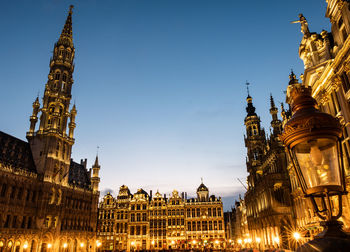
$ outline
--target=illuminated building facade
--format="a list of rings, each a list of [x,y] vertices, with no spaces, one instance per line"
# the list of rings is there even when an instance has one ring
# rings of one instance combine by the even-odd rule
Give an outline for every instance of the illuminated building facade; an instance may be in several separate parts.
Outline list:
[[[187,235],[187,240],[192,241],[190,244],[190,248],[199,248],[204,247],[211,248],[220,249],[225,247],[225,233],[222,202],[220,198],[217,198],[213,195],[209,196],[209,189],[202,183],[197,190],[197,198],[187,200],[186,206],[185,211],[186,209]]]
[[[234,211],[235,215],[234,221],[235,219],[234,228],[233,239],[235,243],[235,247],[240,248],[243,244],[244,239],[247,239],[249,236],[248,224],[247,217],[247,213],[244,199],[241,198],[241,195],[238,202],[237,200],[235,203]]]
[[[323,31],[319,34],[314,32],[310,32],[307,20],[302,14],[299,15],[301,27],[301,31],[303,35],[299,48],[299,55],[304,64],[304,72],[301,76],[302,84],[312,87],[312,95],[318,103],[319,109],[338,118],[344,127],[343,129],[342,150],[344,166],[346,174],[346,182],[348,190],[350,189],[350,122],[350,58],[350,17],[349,2],[344,0],[327,0],[326,17],[330,19],[331,25],[331,32]],[[306,239],[311,239],[321,231],[319,220],[315,215],[309,201],[304,199],[292,168],[292,164],[289,165],[292,189],[292,194],[295,208],[297,227],[306,235]],[[343,214],[340,220],[344,223],[344,230],[350,231],[350,197],[347,195],[343,197]],[[292,73],[290,85],[299,82]],[[289,111],[282,111],[285,121],[288,120],[288,115]],[[289,94],[287,89],[287,102],[289,102]]]
[[[289,239],[286,228],[291,227],[293,223],[292,210],[292,203],[290,195],[290,184],[287,167],[287,158],[283,146],[278,137],[282,129],[282,123],[277,116],[278,111],[276,107],[272,96],[270,96],[270,113],[272,117],[270,134],[267,138],[264,130],[260,124],[260,120],[255,111],[251,98],[248,94],[247,101],[245,124],[246,128],[245,145],[247,148],[247,156],[248,186],[244,201],[245,201],[246,210],[249,234],[240,238],[255,247],[259,247],[262,249],[284,247],[288,247]]]
[[[75,117],[77,113],[75,105],[70,109],[71,91],[73,83],[74,59],[75,49],[73,44],[72,29],[72,5],[60,36],[54,47],[53,54],[50,60],[50,70],[41,106],[37,97],[33,105],[33,112],[30,118],[30,127],[27,135],[28,143],[0,131],[0,251],[45,251],[49,249],[53,251],[75,251],[82,249],[89,251],[94,251],[96,247],[96,229],[99,192],[98,190],[99,180],[98,174],[100,169],[97,158],[92,168],[88,172],[86,159],[78,164],[71,159],[71,152],[74,141]],[[39,112],[41,112],[39,128],[35,130]]]
[[[99,241],[101,244],[100,246],[102,250],[112,250],[114,247],[115,237],[113,236],[114,232],[114,228],[117,226],[115,224],[116,220],[115,215],[118,211],[115,211],[117,204],[115,198],[108,192],[103,198],[99,205],[98,216],[98,220],[99,220],[97,229],[98,231],[97,235],[99,236]]]
[[[265,133],[260,129],[259,120],[252,105],[251,99],[248,95],[247,115],[245,122],[247,133],[245,140],[248,151],[247,167],[249,172],[248,181],[248,190],[244,199],[246,206],[249,236],[254,244],[254,236],[259,237],[260,245],[288,248],[295,248],[296,242],[293,238],[293,232],[297,231],[301,236],[299,242],[306,242],[322,231],[319,218],[315,214],[310,201],[304,198],[300,188],[290,160],[283,152],[283,148],[277,137],[281,129],[292,113],[282,107],[281,113],[283,120],[282,124],[277,118],[277,110],[272,101],[270,111],[273,119],[271,123],[272,132],[270,138],[265,141]],[[310,32],[308,22],[303,15],[299,13],[299,20],[293,23],[300,23],[303,36],[299,48],[299,55],[304,64],[304,72],[301,76],[301,83],[312,88],[312,95],[316,100],[321,111],[331,114],[339,119],[343,126],[342,155],[346,176],[346,182],[348,190],[350,189],[350,147],[349,143],[350,127],[350,27],[350,5],[348,1],[342,0],[327,0],[326,17],[330,19],[331,25],[331,32],[323,31],[319,34],[314,32]],[[343,198],[343,214],[340,219],[344,224],[344,231],[350,231],[350,196],[346,194]],[[290,79],[286,99],[287,103],[291,103],[289,94],[290,86],[300,83],[293,72],[289,75]],[[236,219],[236,228],[243,226],[244,220]],[[241,232],[237,232],[240,237],[245,235]],[[278,237],[278,244],[276,244],[274,237]],[[239,209],[236,204],[236,217]],[[256,241],[253,247],[258,247]],[[242,240],[236,236],[244,245]],[[264,179],[259,181],[259,177]]]
[[[151,199],[149,210],[150,234],[151,245],[151,249],[167,249],[167,227],[168,215],[167,202],[165,197],[164,197],[157,191],[155,195]]]
[[[169,198],[164,197],[158,192],[153,196],[151,191],[149,195],[142,188],[132,195],[127,187],[123,185],[120,189],[116,200],[109,193],[104,197],[99,206],[99,213],[98,236],[102,244],[106,242],[105,250],[125,250],[129,251],[174,249],[179,250],[193,248],[214,248],[221,249],[225,247],[225,237],[223,207],[221,199],[217,198],[213,195],[209,197],[209,189],[202,183],[197,190],[197,198],[191,199],[187,199],[187,194],[181,193],[181,196],[175,189]],[[110,213],[114,210],[114,215],[105,213]]]

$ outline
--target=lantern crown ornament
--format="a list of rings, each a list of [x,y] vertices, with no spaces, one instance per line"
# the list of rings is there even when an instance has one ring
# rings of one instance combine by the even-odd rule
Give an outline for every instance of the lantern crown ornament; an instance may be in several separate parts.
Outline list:
[[[289,97],[289,103],[291,104],[292,114],[292,118],[285,124],[283,132],[280,138],[286,146],[290,146],[291,148],[302,141],[313,138],[314,136],[318,137],[322,136],[340,138],[342,133],[341,125],[338,120],[331,115],[320,111],[317,108],[317,102],[311,95],[311,88],[298,83],[291,86]]]

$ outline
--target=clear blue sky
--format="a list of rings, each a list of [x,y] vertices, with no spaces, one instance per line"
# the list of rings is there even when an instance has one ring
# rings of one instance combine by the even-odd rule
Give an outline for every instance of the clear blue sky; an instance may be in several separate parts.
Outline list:
[[[74,3],[73,20],[73,33],[76,50],[73,95],[78,110],[73,159],[87,158],[90,167],[96,155],[96,146],[100,146],[99,157],[101,168],[101,191],[111,190],[116,192],[121,184],[127,184],[133,193],[140,187],[169,194],[174,188],[193,196],[202,176],[211,193],[225,198],[225,209],[234,204],[232,199],[245,189],[235,179],[240,178],[245,181],[246,173],[245,160],[246,152],[243,139],[246,98],[245,80],[249,80],[254,104],[265,128],[269,133],[269,93],[274,95],[276,103],[284,100],[284,93],[291,67],[298,76],[303,72],[303,65],[298,56],[298,47],[302,36],[299,24],[290,24],[301,12],[306,17],[312,32],[330,29],[329,20],[324,17],[326,6],[325,0],[262,1],[220,0],[145,0],[66,1],[55,0],[25,0],[19,1],[3,1],[0,8],[1,47],[0,68],[1,80],[0,105],[0,130],[24,140],[32,110],[31,105],[39,91],[42,97],[49,70],[49,61],[53,47],[63,27],[69,5]]]

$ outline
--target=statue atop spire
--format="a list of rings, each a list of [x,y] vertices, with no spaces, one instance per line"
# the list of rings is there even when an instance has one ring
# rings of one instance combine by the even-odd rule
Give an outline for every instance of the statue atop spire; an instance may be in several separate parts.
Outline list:
[[[289,85],[297,84],[298,83],[298,79],[297,79],[295,74],[294,73],[292,68],[291,70],[291,74],[289,76],[290,82],[289,80]]]
[[[301,31],[304,35],[305,36],[309,36],[310,34],[309,28],[308,27],[308,23],[306,19],[303,15],[303,14],[300,13],[298,16],[299,16],[299,20],[293,21],[290,23],[300,23],[301,25]]]

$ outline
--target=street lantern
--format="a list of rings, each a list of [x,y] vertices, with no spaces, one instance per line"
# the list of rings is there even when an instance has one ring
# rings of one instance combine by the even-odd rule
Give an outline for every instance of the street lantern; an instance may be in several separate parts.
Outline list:
[[[292,111],[292,116],[284,126],[284,130],[280,138],[288,151],[291,160],[300,186],[305,197],[310,198],[315,212],[318,217],[322,219],[321,225],[326,229],[314,240],[301,246],[297,251],[329,251],[324,249],[326,245],[330,248],[342,240],[341,246],[350,246],[349,236],[341,230],[342,223],[336,220],[342,215],[342,195],[346,194],[346,189],[344,172],[340,142],[342,131],[341,126],[337,119],[329,114],[321,112],[317,108],[317,104],[311,95],[311,88],[297,83],[289,86],[290,100]],[[338,212],[334,207],[334,199],[338,200]],[[320,238],[328,238],[327,242],[323,239],[323,244]],[[306,247],[309,243],[310,247]]]

